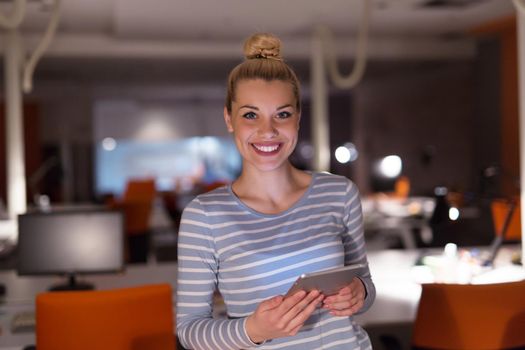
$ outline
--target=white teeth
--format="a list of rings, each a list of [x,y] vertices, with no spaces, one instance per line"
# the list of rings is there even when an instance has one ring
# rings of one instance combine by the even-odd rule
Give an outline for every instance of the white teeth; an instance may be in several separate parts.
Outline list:
[[[277,145],[270,146],[256,145],[254,143],[254,147],[260,151],[265,152],[272,152],[278,149],[279,146]]]

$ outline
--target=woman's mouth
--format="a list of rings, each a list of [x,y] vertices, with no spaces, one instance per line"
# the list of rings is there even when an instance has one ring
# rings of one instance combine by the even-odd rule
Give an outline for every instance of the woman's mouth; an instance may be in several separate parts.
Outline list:
[[[265,155],[272,155],[278,152],[281,146],[281,144],[280,143],[272,144],[257,144],[253,143],[252,145],[254,149],[258,154]]]

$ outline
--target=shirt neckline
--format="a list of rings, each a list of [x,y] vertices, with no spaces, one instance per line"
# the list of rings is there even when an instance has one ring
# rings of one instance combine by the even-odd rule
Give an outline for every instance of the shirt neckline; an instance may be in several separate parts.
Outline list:
[[[307,199],[311,192],[317,177],[318,173],[314,172],[310,172],[311,178],[310,184],[306,190],[301,197],[288,208],[285,210],[278,213],[272,214],[263,213],[256,210],[250,207],[243,202],[233,191],[231,182],[227,187],[229,193],[234,199],[237,203],[240,206],[251,213],[258,216],[272,218],[282,216],[287,214],[295,209],[301,205]]]

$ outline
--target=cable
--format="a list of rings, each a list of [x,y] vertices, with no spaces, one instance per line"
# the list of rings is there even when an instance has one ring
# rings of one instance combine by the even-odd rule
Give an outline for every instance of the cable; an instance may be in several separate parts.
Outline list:
[[[24,92],[29,93],[32,89],[32,79],[35,67],[39,59],[41,58],[51,42],[54,36],[59,23],[60,15],[60,0],[53,0],[52,11],[51,17],[45,32],[41,40],[38,44],[31,56],[24,66],[23,79],[23,88]]]
[[[332,81],[336,87],[343,89],[349,89],[355,86],[362,79],[366,67],[369,21],[371,10],[371,0],[363,0],[363,10],[357,41],[357,47],[353,70],[349,75],[345,77],[341,75],[338,67],[333,36],[330,30],[324,26],[319,26],[315,29],[322,39],[326,57],[328,70]]]
[[[5,27],[5,29],[13,29],[18,27],[21,23],[24,17],[26,9],[26,0],[14,0],[14,8],[9,18],[5,17],[1,12],[0,15],[0,26]]]

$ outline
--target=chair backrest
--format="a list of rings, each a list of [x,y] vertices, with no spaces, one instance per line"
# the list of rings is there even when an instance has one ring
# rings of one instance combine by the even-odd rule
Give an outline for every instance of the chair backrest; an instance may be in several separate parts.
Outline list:
[[[479,285],[439,284],[423,284],[421,297],[412,334],[412,345],[419,349],[503,349],[520,348],[525,346],[525,281],[504,283]]]
[[[507,200],[501,199],[496,199],[491,201],[491,208],[492,216],[494,224],[494,228],[497,235],[501,234],[506,218],[509,213],[511,214],[510,220],[506,228],[505,235],[505,240],[510,241],[517,241],[521,240],[521,233],[520,202],[519,198],[515,198],[513,203]],[[511,207],[514,202],[515,207],[514,207],[512,212],[510,212]]]
[[[405,199],[409,196],[410,192],[410,181],[408,177],[406,176],[401,176],[395,181],[394,190],[394,195],[399,198],[405,198]]]
[[[145,179],[132,179],[127,182],[125,191],[123,197],[123,201],[141,201],[152,202],[154,199],[156,191],[155,184],[155,180],[151,178],[147,178]]]
[[[113,203],[111,206],[123,210],[125,218],[125,230],[127,234],[137,234],[146,232],[149,228],[150,217],[153,208],[153,204],[156,194],[155,180],[148,178],[146,179],[133,179],[128,181],[125,191],[121,200]]]
[[[168,284],[158,284],[128,288],[99,291],[83,291],[47,292],[39,294],[36,299],[36,345],[38,350],[58,350],[62,349],[75,350],[176,350],[175,340],[174,317],[172,298],[172,287]]]

